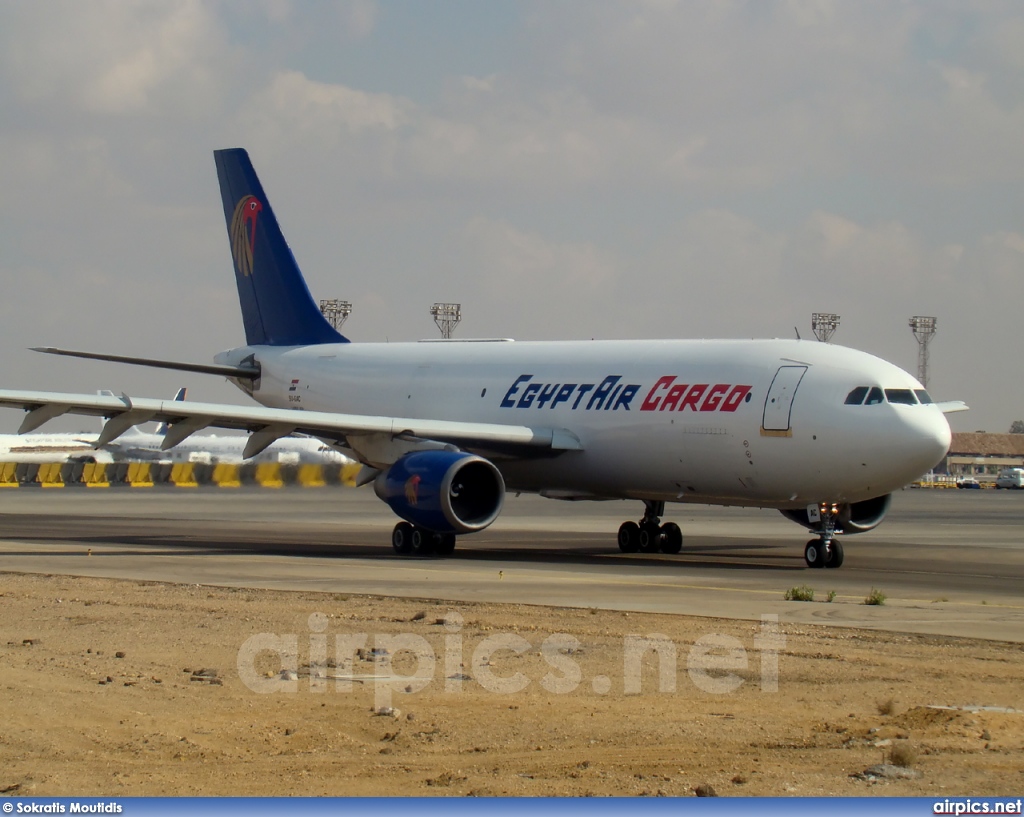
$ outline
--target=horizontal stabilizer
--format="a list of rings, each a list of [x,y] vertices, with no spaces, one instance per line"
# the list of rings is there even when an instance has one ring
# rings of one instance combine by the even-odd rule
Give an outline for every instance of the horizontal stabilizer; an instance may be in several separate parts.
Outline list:
[[[936,403],[937,407],[945,414],[946,414],[969,410],[969,406],[963,401],[944,401]]]
[[[50,354],[105,361],[124,363],[159,368],[193,372],[250,380],[258,379],[260,375],[259,367],[234,366],[213,364],[201,364],[136,357],[69,350],[52,347],[31,347],[32,351]]]

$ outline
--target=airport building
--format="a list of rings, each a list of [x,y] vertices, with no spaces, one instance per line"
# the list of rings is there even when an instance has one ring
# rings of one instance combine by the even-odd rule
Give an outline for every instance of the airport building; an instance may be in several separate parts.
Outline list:
[[[965,433],[953,433],[950,450],[945,460],[945,472],[954,477],[975,477],[983,480],[994,479],[1002,469],[1010,467],[1024,467],[1024,434],[973,432]]]

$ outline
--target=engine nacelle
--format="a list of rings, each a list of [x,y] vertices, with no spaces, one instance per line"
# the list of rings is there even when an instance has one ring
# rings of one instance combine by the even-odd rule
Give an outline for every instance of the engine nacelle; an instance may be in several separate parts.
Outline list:
[[[839,509],[837,528],[846,534],[861,533],[872,529],[881,523],[887,512],[891,503],[891,495],[887,494],[872,499],[850,504],[842,504]],[[786,509],[780,511],[785,517],[809,529],[817,529],[819,523],[811,522],[806,509]]]
[[[400,517],[414,525],[439,533],[468,533],[482,530],[494,522],[502,509],[505,491],[503,478],[495,466],[487,460],[473,454],[435,450],[414,452],[405,455],[374,480],[374,492]]]

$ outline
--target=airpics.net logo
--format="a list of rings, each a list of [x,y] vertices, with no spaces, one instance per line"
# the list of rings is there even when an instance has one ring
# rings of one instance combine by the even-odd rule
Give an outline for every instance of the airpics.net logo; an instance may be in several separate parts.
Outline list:
[[[947,798],[933,803],[933,813],[939,815],[974,815],[1005,814],[1022,815],[1022,798],[1005,800],[966,798]]]
[[[656,678],[656,692],[668,694],[679,692],[681,673],[697,690],[718,696],[735,692],[747,683],[756,683],[762,694],[779,691],[779,654],[786,643],[775,614],[763,614],[750,640],[752,651],[738,637],[712,632],[682,646],[661,633],[627,634],[621,638],[621,674],[585,674],[591,650],[575,636],[556,632],[534,642],[515,632],[494,632],[482,638],[466,639],[463,616],[452,611],[437,621],[442,631],[432,642],[419,633],[329,633],[330,618],[319,611],[308,616],[308,634],[257,633],[249,638],[239,648],[236,664],[240,680],[256,694],[350,692],[358,686],[373,685],[376,708],[390,708],[395,693],[417,693],[439,683],[447,694],[461,693],[472,682],[487,692],[503,695],[522,693],[535,684],[550,694],[563,695],[581,690],[604,696],[618,690],[627,695],[650,692]],[[513,660],[533,655],[542,659],[529,665]]]

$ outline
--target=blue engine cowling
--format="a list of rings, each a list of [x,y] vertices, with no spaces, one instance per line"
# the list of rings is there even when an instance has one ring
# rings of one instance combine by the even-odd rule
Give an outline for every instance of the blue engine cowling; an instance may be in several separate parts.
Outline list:
[[[496,519],[502,508],[505,491],[503,477],[492,463],[478,456],[462,452],[438,451],[421,451],[405,455],[374,480],[374,492],[401,518],[417,526],[439,533],[469,533],[484,529]]]

